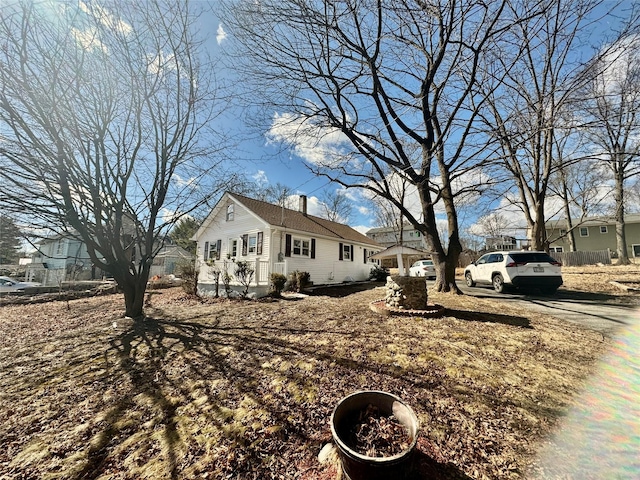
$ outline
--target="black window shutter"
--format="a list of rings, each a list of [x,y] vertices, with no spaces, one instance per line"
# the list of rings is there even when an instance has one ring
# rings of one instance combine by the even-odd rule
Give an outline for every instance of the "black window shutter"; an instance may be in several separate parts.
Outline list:
[[[243,256],[247,256],[248,252],[248,234],[244,234],[243,236],[242,234],[242,254]]]
[[[287,257],[291,257],[291,247],[292,239],[291,235],[287,234],[285,236],[285,256]]]
[[[204,252],[203,256],[205,262],[206,261],[208,260],[209,246],[209,242],[205,242],[204,245]]]
[[[220,260],[221,250],[221,239],[220,239],[216,241],[216,260]]]
[[[313,237],[311,240],[311,252],[310,252],[312,260],[313,259],[315,259],[316,241]]]
[[[343,260],[343,243],[339,243],[339,260]]]
[[[262,255],[263,245],[263,232],[258,232],[257,237],[257,246],[256,251],[257,255]]]
[[[363,263],[367,264],[367,249],[363,249],[363,254],[364,252],[363,259]]]
[[[352,244],[350,247],[350,259],[353,263],[354,259],[354,247]]]

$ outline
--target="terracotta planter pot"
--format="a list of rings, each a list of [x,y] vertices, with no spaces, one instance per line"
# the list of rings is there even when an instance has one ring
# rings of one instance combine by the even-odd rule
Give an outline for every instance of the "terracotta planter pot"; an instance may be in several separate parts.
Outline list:
[[[410,473],[412,455],[416,446],[418,430],[418,420],[413,410],[395,395],[380,391],[360,391],[343,398],[336,407],[331,417],[331,428],[333,439],[337,446],[342,463],[342,468],[348,479],[353,480],[399,480],[407,478]],[[350,432],[357,422],[360,412],[366,409],[369,404],[376,407],[381,415],[386,416],[393,415],[404,427],[408,433],[409,446],[397,455],[386,457],[372,457],[361,454],[354,450],[349,441]]]

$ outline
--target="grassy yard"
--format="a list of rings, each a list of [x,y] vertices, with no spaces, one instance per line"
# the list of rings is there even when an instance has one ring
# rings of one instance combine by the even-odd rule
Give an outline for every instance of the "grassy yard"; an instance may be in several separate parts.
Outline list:
[[[416,478],[523,478],[541,446],[568,409],[611,340],[558,319],[516,309],[491,300],[433,294],[430,299],[449,308],[444,318],[434,319],[378,316],[367,305],[383,295],[378,288],[339,297],[324,295],[276,301],[198,301],[175,288],[154,292],[146,309],[149,318],[138,324],[122,318],[122,299],[117,295],[33,305],[0,306],[0,478],[5,479],[131,479],[186,478],[235,479],[338,479],[337,462],[318,463],[318,453],[331,439],[329,417],[339,399],[359,389],[381,389],[397,394],[413,407],[421,422]]]

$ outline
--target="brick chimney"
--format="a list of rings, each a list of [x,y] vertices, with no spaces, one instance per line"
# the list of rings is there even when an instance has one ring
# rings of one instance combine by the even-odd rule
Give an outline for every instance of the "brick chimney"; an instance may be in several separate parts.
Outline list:
[[[306,195],[300,195],[299,198],[299,211],[303,213],[303,215],[307,216],[307,199]]]

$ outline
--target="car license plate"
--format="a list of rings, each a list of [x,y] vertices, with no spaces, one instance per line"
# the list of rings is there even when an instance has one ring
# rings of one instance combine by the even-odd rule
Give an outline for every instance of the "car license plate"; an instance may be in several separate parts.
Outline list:
[[[544,272],[544,267],[534,267],[533,270],[535,272]]]

